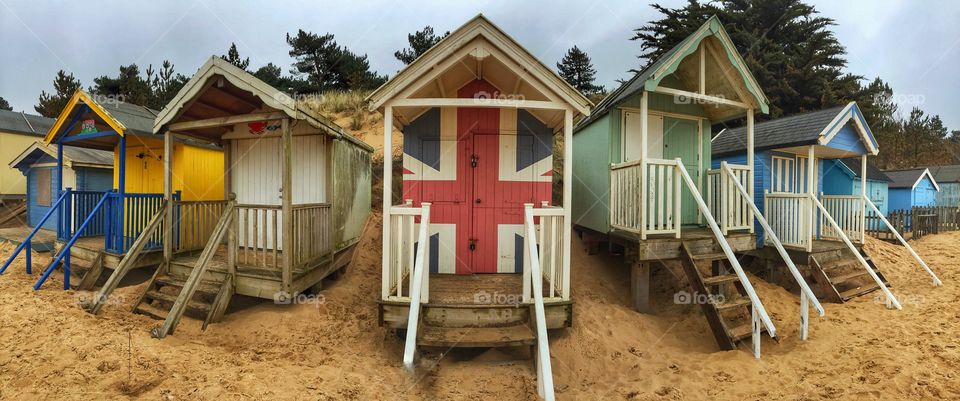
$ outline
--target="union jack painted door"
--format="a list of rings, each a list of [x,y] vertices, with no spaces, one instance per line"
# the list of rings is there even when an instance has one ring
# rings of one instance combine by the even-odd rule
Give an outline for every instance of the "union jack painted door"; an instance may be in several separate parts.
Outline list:
[[[552,130],[525,110],[489,108],[446,108],[427,110],[404,129],[404,161],[403,198],[413,200],[415,204],[431,202],[430,268],[432,272],[465,274],[476,273],[513,273],[522,271],[523,227],[523,204],[550,201],[552,180]],[[484,81],[476,81],[459,90],[460,97],[472,97],[481,91],[496,97],[496,89]]]

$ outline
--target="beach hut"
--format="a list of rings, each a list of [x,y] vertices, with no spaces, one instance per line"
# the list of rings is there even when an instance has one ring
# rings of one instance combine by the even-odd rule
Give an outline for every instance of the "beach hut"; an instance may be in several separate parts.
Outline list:
[[[568,327],[571,323],[569,257],[570,197],[573,179],[564,179],[560,206],[552,201],[553,154],[561,154],[571,160],[573,119],[587,114],[592,103],[484,16],[477,16],[447,36],[369,96],[369,109],[382,112],[385,120],[384,145],[385,152],[383,196],[383,280],[379,302],[381,325],[406,331],[405,363],[412,363],[417,346],[483,347],[537,344],[540,364],[550,363],[545,329]],[[403,133],[401,192],[393,192],[393,128]],[[573,177],[570,163],[564,163],[563,177]],[[554,148],[556,135],[564,137],[564,148]],[[535,307],[515,309],[521,304]]]
[[[927,167],[939,187],[939,191],[936,192],[936,205],[940,207],[960,208],[960,165],[949,165],[945,166],[935,166]]]
[[[882,291],[892,306],[900,306],[889,289],[889,284],[863,247],[867,213],[876,214],[879,206],[874,205],[867,193],[869,187],[867,157],[880,152],[877,143],[857,104],[852,102],[841,106],[767,121],[755,125],[754,164],[758,166],[755,179],[757,183],[756,203],[770,225],[770,229],[758,229],[758,249],[752,253],[766,263],[772,280],[780,282],[782,253],[773,246],[772,232],[789,251],[790,259],[814,279],[819,297],[838,303],[878,290]],[[724,164],[741,162],[747,155],[744,147],[746,128],[723,130],[713,141],[713,166],[722,169]],[[838,163],[859,170],[860,187],[851,194],[825,194],[827,188],[836,187],[838,192],[846,192],[847,177],[839,182],[829,182]],[[850,158],[860,159],[849,166],[841,160]],[[892,182],[888,207],[894,207]],[[884,223],[890,231],[896,230]],[[917,255],[917,261],[926,267]]]
[[[919,169],[896,170],[888,170],[884,172],[892,181],[889,186],[889,211],[905,210],[909,211],[915,207],[926,207],[937,206],[937,194],[940,190],[940,186],[933,176],[928,168],[917,168]]]
[[[754,170],[761,171],[763,165],[755,167],[752,151],[754,114],[768,111],[768,101],[718,19],[712,16],[697,30],[608,95],[587,118],[578,124],[574,137],[573,219],[577,230],[592,250],[603,241],[627,258],[634,309],[650,313],[651,269],[667,260],[680,261],[695,293],[707,297],[725,293],[727,302],[700,302],[720,348],[733,350],[740,341],[753,340],[755,353],[759,355],[760,326],[773,337],[775,329],[735,255],[756,248],[753,219]],[[710,171],[712,126],[720,122],[743,119],[748,123],[741,140],[746,157],[727,163],[723,171]],[[745,292],[722,292],[737,287]],[[733,183],[741,183],[743,194]]]
[[[0,160],[9,161],[14,159],[24,150],[43,137],[54,123],[54,119],[20,112],[0,110]],[[15,169],[0,171],[0,202],[15,200],[20,201],[25,199],[27,184],[25,176]]]
[[[35,286],[38,290],[54,268],[63,263],[65,273],[64,288],[70,287],[70,274],[95,282],[103,269],[116,269],[151,219],[160,212],[163,199],[162,191],[164,154],[162,137],[151,133],[157,112],[145,107],[123,102],[115,97],[92,95],[77,89],[43,139],[43,144],[57,148],[53,181],[64,184],[64,147],[72,147],[113,152],[112,188],[108,191],[80,191],[62,186],[58,187],[47,219],[58,219],[57,253]],[[223,157],[221,149],[179,140],[175,147],[180,151],[174,157],[179,161],[175,189],[186,200],[222,199],[222,191],[210,189],[222,186]],[[135,267],[156,265],[160,260],[160,237],[153,237],[144,243],[145,254],[134,256],[129,262]],[[20,253],[19,249],[7,260],[7,265]]]
[[[57,182],[57,149],[39,142],[35,142],[9,163],[9,167],[23,174],[27,182],[27,227],[36,227],[45,214],[50,210],[61,188],[70,188],[79,192],[97,192],[102,193],[113,189],[113,152],[67,146],[63,147],[63,183]],[[33,247],[35,251],[50,250],[53,244],[53,234],[57,231],[59,220],[51,218],[42,224],[42,228],[50,231],[50,235],[43,235],[50,240],[42,247]],[[26,228],[0,229],[0,237],[8,238],[3,231],[14,230],[22,234],[21,239],[29,233]]]
[[[220,58],[212,56],[159,113],[151,128],[153,135],[164,137],[164,154],[174,156],[163,159],[165,212],[162,221],[152,221],[145,231],[164,236],[162,265],[144,288],[133,310],[164,321],[152,334],[161,338],[171,333],[185,312],[204,320],[204,326],[221,318],[234,294],[274,300],[279,303],[290,303],[311,287],[316,288],[322,279],[345,268],[352,256],[371,207],[371,148],[309,107]],[[179,137],[224,148],[225,163],[214,173],[225,178],[208,189],[227,200],[189,201],[175,196],[185,148],[174,146]],[[112,287],[104,286],[103,294],[108,294]],[[100,305],[89,308],[95,313]],[[162,227],[180,227],[179,231]]]
[[[855,158],[847,158],[843,159],[821,159],[822,189],[824,195],[856,195],[862,193],[860,188],[863,183],[861,172],[860,160]],[[865,192],[867,196],[885,216],[888,210],[888,195],[890,178],[874,165],[868,161],[866,167],[866,182],[867,188]]]

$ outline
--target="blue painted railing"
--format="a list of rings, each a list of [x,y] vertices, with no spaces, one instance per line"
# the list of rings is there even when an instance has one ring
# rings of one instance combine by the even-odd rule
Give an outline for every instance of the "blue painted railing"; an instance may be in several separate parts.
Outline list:
[[[70,290],[70,251],[72,247],[95,218],[98,211],[102,208],[109,198],[117,196],[113,193],[104,193],[97,204],[93,208],[88,216],[80,225],[63,248],[59,251],[57,255],[50,264],[44,271],[40,278],[34,286],[34,290],[39,290],[48,277],[59,263],[63,261],[64,281],[63,290]]]
[[[71,188],[67,188],[60,196],[29,234],[15,250],[0,268],[0,274],[4,273],[7,268],[17,257],[21,251],[26,250],[26,274],[32,274],[32,258],[31,241],[36,234],[50,217],[62,207],[66,199],[70,197]]]
[[[57,238],[62,241],[66,241],[72,236],[74,229],[80,225],[91,213],[98,202],[106,192],[100,191],[69,191],[70,195],[65,199],[63,209],[60,215],[60,223],[57,227]],[[105,235],[108,220],[106,212],[102,211],[96,214],[90,224],[83,233],[83,236],[101,236]]]
[[[113,219],[112,224],[107,224],[106,241],[106,248],[108,252],[120,254],[125,253],[144,230],[152,217],[163,207],[163,194],[126,193],[122,201],[122,209],[119,196],[113,196],[107,207],[108,215]],[[162,230],[157,230],[148,240],[144,248],[145,250],[158,249],[162,247]],[[180,196],[177,192],[173,197],[175,201],[179,201]]]

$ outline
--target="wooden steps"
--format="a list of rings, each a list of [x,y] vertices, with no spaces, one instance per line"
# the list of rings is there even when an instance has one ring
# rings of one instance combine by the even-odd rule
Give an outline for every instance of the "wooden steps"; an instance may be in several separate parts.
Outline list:
[[[532,329],[525,324],[519,324],[505,327],[442,327],[422,325],[417,340],[417,346],[475,348],[488,347],[530,346],[536,343],[536,337]]]
[[[686,242],[681,242],[681,258],[684,270],[693,288],[690,301],[699,303],[720,348],[724,350],[736,350],[738,342],[751,338],[753,333],[751,301],[747,296],[739,277],[730,269],[724,253],[718,252],[719,246],[716,242],[714,247],[702,253],[692,253],[690,249],[701,249],[692,246]]]
[[[75,290],[89,291],[93,289],[101,276],[104,269],[104,250],[97,252],[93,258],[89,258],[90,254],[87,252],[76,252],[71,247],[70,258],[70,287]],[[65,267],[62,261],[57,268],[62,272]]]
[[[811,255],[808,263],[814,279],[826,299],[835,303],[843,303],[851,299],[868,294],[881,288],[855,256],[849,250],[835,255]],[[859,250],[870,269],[880,278],[884,285],[891,286],[864,250]]]
[[[160,320],[166,320],[178,297],[186,286],[187,278],[158,273],[150,282],[133,309],[134,313],[142,314]],[[204,280],[197,284],[195,292],[191,298],[186,302],[186,315],[204,320],[203,328],[205,329],[209,323],[219,320],[226,308],[221,293],[231,291],[225,287],[226,281],[218,282]]]

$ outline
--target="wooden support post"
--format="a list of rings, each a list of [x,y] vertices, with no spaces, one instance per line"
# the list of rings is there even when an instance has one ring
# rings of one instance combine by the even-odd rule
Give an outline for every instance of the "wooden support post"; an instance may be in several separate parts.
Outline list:
[[[237,237],[239,230],[239,213],[236,209],[229,213],[235,214],[234,215],[228,228],[227,237],[227,267],[228,271],[231,275],[235,275],[236,270],[237,250]],[[231,201],[236,201],[236,196],[233,192],[231,173],[233,157],[232,144],[232,140],[225,140],[223,144],[224,156],[224,173],[223,177],[224,187],[224,199]],[[235,278],[229,282],[236,287]]]
[[[646,240],[647,226],[648,223],[646,210],[647,204],[647,168],[646,164],[648,141],[648,100],[649,92],[644,91],[641,96],[640,112],[641,122],[641,152],[640,157],[641,179],[641,187],[639,204],[640,206],[640,234],[641,240]]]
[[[391,218],[389,213],[392,201],[392,136],[393,114],[391,106],[384,106],[384,128],[383,169],[382,224],[382,267],[383,271],[382,278],[382,288],[381,299],[386,300],[389,295],[390,288],[389,268],[391,259],[390,250],[390,234],[391,230],[390,223]]]
[[[563,208],[562,259],[562,284],[561,295],[564,300],[569,299],[570,295],[570,277],[571,249],[572,197],[573,167],[573,110],[567,109],[564,116],[564,138],[563,183]]]
[[[810,145],[808,149],[807,162],[807,184],[807,193],[812,197],[816,197],[817,189],[815,186],[816,180],[816,175],[815,168],[816,164],[815,153],[815,145]],[[817,211],[810,207],[809,232],[809,236],[807,244],[807,252],[811,252],[813,241],[817,237],[816,233],[817,227],[816,220]]]
[[[125,237],[126,233],[124,227],[125,191],[125,177],[126,153],[127,149],[126,140],[126,135],[121,135],[119,142],[118,190],[118,198],[116,204],[117,208],[113,210],[116,216],[112,216],[114,227],[113,231],[116,241],[113,248],[121,251],[125,251]]]
[[[755,174],[754,170],[755,166],[754,153],[754,112],[753,108],[747,108],[747,142],[746,146],[747,152],[747,165],[749,169],[749,176],[747,180],[747,191],[750,197],[751,202],[755,200],[754,191],[754,184]],[[748,208],[748,220],[751,233],[754,233],[755,229],[754,224],[754,217],[752,208]]]
[[[650,302],[650,292],[651,266],[650,262],[637,261],[631,268],[631,295],[633,308],[640,313],[651,313]]]
[[[867,155],[865,154],[861,156],[861,207],[859,211],[860,217],[859,215],[861,230],[861,243],[865,243],[866,217],[865,218],[867,209],[866,205],[867,195],[867,186],[868,182],[867,177]]]
[[[163,221],[163,262],[160,268],[164,268],[169,265],[172,259],[174,243],[173,242],[173,214],[174,208],[172,175],[173,145],[173,133],[168,130],[164,135],[164,149],[162,157],[164,166],[164,189],[165,209]]]
[[[282,217],[282,243],[284,248],[282,254],[282,276],[281,291],[282,291],[292,296],[292,270],[293,254],[298,251],[292,247],[295,241],[293,238],[293,221],[292,204],[293,200],[292,177],[293,162],[292,157],[293,148],[292,139],[292,133],[290,129],[289,118],[284,118],[281,123],[282,135],[283,160],[282,171],[282,197],[281,201]]]

